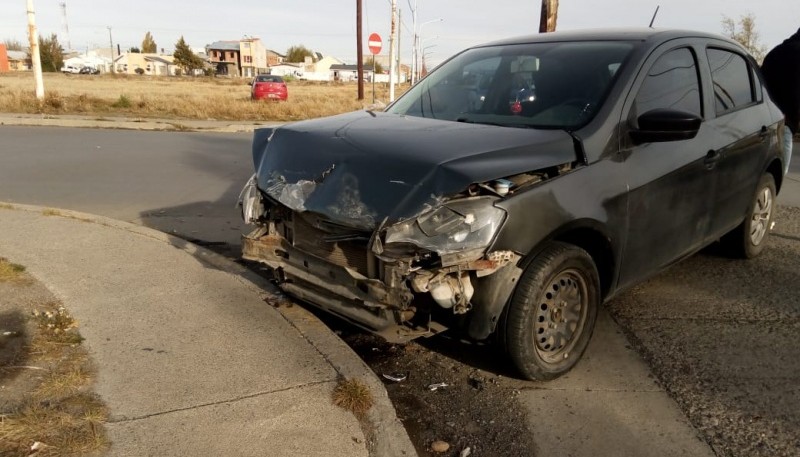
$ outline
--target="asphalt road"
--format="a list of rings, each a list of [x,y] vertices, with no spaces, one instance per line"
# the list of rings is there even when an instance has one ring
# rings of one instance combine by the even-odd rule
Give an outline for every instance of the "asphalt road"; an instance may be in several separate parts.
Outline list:
[[[800,455],[800,363],[796,353],[800,343],[800,295],[795,288],[800,281],[800,210],[790,208],[780,211],[773,238],[761,258],[746,262],[727,259],[708,249],[618,297],[608,305],[613,317],[624,329],[633,346],[644,357],[653,373],[718,456]],[[80,210],[141,224],[209,244],[232,245],[231,254],[235,254],[243,227],[235,205],[240,187],[252,173],[249,134],[180,133],[0,126],[0,200]],[[796,158],[778,201],[785,206],[800,206],[800,158]]]
[[[92,213],[143,225],[186,238],[200,240],[207,243],[238,243],[243,228],[236,204],[241,187],[253,172],[250,143],[253,134],[187,133],[42,127],[18,127],[0,126],[0,199],[12,202],[56,207]]]

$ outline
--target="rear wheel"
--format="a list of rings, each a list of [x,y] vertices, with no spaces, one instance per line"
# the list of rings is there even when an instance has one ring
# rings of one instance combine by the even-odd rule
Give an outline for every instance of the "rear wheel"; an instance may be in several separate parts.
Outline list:
[[[526,268],[505,311],[499,328],[501,341],[508,356],[522,375],[529,380],[546,380],[553,379],[567,372],[576,364],[588,345],[596,320],[600,299],[599,277],[594,262],[586,251],[576,246],[563,243],[550,243]]]
[[[736,228],[722,237],[721,242],[725,251],[733,256],[743,258],[752,258],[758,256],[765,246],[771,227],[774,214],[776,190],[775,182],[772,174],[764,174],[760,181],[755,195],[748,208],[746,219]]]

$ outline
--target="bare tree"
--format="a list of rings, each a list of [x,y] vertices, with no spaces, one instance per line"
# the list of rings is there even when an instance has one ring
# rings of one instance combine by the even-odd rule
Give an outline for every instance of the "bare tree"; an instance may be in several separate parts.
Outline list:
[[[724,34],[730,38],[738,42],[760,63],[766,54],[768,48],[760,43],[760,34],[756,31],[755,20],[755,14],[749,13],[740,17],[738,21],[723,15],[722,26]]]
[[[25,51],[25,48],[21,42],[15,39],[5,39],[3,42],[7,50],[14,51]]]

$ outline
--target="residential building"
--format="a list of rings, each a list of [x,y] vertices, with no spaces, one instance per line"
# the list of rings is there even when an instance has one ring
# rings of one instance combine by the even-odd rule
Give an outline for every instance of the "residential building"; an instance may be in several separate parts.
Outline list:
[[[114,68],[116,73],[136,75],[171,76],[175,74],[177,68],[174,62],[174,57],[170,55],[165,55],[146,53],[132,53],[128,52],[121,55],[114,60]]]
[[[216,70],[216,75],[222,75],[240,77],[253,77],[260,73],[265,73],[268,68],[268,60],[267,51],[260,39],[248,37],[237,41],[217,41],[206,47],[210,65]]]
[[[207,47],[207,52],[211,66],[215,69],[217,75],[232,76],[241,76],[239,64],[240,58],[240,46],[238,41],[217,41]]]
[[[0,73],[8,72],[10,69],[8,57],[7,50],[4,44],[0,43]]]
[[[241,69],[241,76],[251,78],[261,73],[266,73],[268,65],[267,62],[267,54],[266,49],[259,38],[246,38],[239,41],[241,59],[240,63]]]
[[[284,55],[272,50],[267,49],[267,61],[268,67],[276,66],[284,62],[286,57]]]
[[[297,63],[282,62],[278,64],[269,66],[268,72],[273,75],[284,76],[300,77],[303,73],[303,64]]]
[[[88,53],[75,56],[64,60],[64,66],[71,66],[79,68],[87,67],[94,68],[104,73],[110,72],[110,61],[108,58],[99,56],[93,51],[89,51]]]
[[[338,64],[336,65],[331,65],[330,70],[331,78],[335,81],[349,82],[358,80],[358,65],[342,64]],[[365,66],[363,69],[363,75],[365,80],[370,81],[372,80],[372,69]]]
[[[303,64],[303,71],[300,79],[315,81],[330,81],[332,78],[331,67],[334,65],[340,65],[344,63],[335,57],[327,56],[324,57],[320,54],[316,54],[316,62],[310,57],[306,57],[305,61]]]
[[[27,62],[27,52],[8,50],[4,44],[0,44],[0,73],[15,71],[22,71],[31,70]]]

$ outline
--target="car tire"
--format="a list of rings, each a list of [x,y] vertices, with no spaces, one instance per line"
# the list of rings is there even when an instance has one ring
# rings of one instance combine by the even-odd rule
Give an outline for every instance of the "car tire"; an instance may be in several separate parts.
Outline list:
[[[758,185],[756,193],[748,206],[747,215],[744,221],[732,231],[722,237],[721,242],[724,251],[733,257],[750,259],[758,256],[764,248],[770,231],[775,209],[776,187],[774,177],[768,173],[763,175]]]
[[[554,379],[569,371],[578,361],[588,345],[595,324],[600,303],[600,285],[598,272],[592,259],[585,250],[570,244],[554,242],[548,244],[526,267],[503,314],[498,328],[499,338],[505,352],[524,378],[539,381]]]

